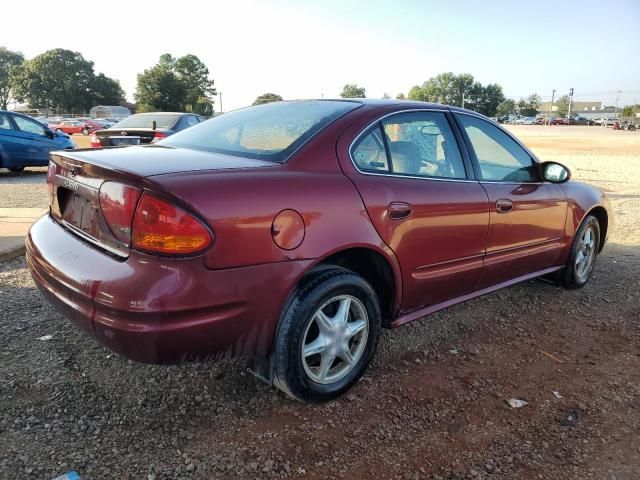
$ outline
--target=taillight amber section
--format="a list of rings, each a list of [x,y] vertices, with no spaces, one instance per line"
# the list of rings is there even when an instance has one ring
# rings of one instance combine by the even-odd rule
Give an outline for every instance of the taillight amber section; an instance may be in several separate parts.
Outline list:
[[[100,186],[99,198],[101,210],[110,230],[115,237],[122,242],[128,245],[131,243],[131,229],[137,203],[141,193],[141,189],[120,183],[107,181]]]
[[[134,248],[154,252],[169,254],[192,254],[202,251],[210,245],[212,240],[209,230],[198,220],[182,209],[172,204],[147,193],[143,193],[138,205],[134,219],[132,240]]]

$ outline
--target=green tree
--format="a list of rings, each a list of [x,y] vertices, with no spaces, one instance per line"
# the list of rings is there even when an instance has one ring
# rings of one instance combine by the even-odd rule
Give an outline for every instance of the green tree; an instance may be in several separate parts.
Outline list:
[[[180,79],[184,82],[186,89],[185,106],[187,110],[204,115],[210,115],[213,111],[213,97],[217,94],[213,80],[209,78],[209,69],[204,65],[196,55],[188,54],[175,60],[174,67],[176,73]]]
[[[517,105],[518,109],[518,113],[523,116],[533,117],[537,115],[539,111],[539,104],[541,100],[540,96],[537,94],[533,94],[525,99],[521,99]]]
[[[9,50],[4,47],[0,47],[0,109],[6,110],[10,99],[12,98],[12,89],[13,77],[24,60],[24,56],[20,53]]]
[[[96,105],[118,105],[125,100],[125,94],[119,82],[100,73],[93,78],[91,89],[92,103]]]
[[[470,97],[471,92],[474,85],[474,79],[472,75],[468,74],[455,75],[453,72],[445,72],[430,78],[420,86],[414,86],[409,93],[409,99],[416,100],[461,106],[464,98],[466,102]]]
[[[26,100],[32,108],[45,107],[53,108],[67,112],[84,112],[93,106],[93,89],[95,76],[93,66],[93,62],[85,60],[80,53],[62,49],[53,49],[24,62],[22,66],[16,71],[13,77],[14,96],[21,101]]]
[[[496,111],[496,115],[501,116],[506,116],[511,115],[517,113],[517,106],[515,101],[511,99],[505,99],[498,105]]]
[[[142,74],[138,74],[137,79],[137,88],[134,97],[137,103],[137,107],[139,112],[160,111],[179,111],[183,110],[186,98],[186,86],[178,77],[173,70],[171,66],[161,61],[153,67],[145,70]]]
[[[345,84],[340,95],[343,98],[366,98],[365,89],[364,87],[360,87],[355,84]]]
[[[404,93],[399,93],[396,95],[396,99],[402,100],[406,99],[406,97]]]
[[[501,86],[497,84],[490,84],[485,87],[479,82],[475,81],[471,74],[465,73],[457,75],[451,72],[445,72],[430,78],[421,85],[416,85],[410,89],[408,99],[430,102],[459,106],[463,106],[467,108],[489,116],[494,116],[498,106],[504,99]]]
[[[497,84],[489,84],[485,86],[475,81],[469,93],[468,104],[465,100],[465,107],[469,109],[490,117],[495,116],[497,111],[498,107],[505,99],[501,86]]]
[[[622,117],[632,117],[634,113],[633,111],[633,107],[631,106],[625,106],[622,111]]]
[[[556,114],[561,117],[565,117],[568,113],[569,103],[569,98],[567,95],[563,95],[565,96],[560,97],[555,104],[557,108]]]
[[[169,53],[161,55],[157,64],[138,75],[135,97],[139,111],[189,111],[209,116],[213,111],[213,98],[217,93],[209,76],[209,69],[200,61],[197,56],[189,54],[179,58],[175,58]]]
[[[283,101],[283,99],[280,95],[272,93],[266,93],[261,95],[256,98],[252,105],[260,105],[273,102]]]

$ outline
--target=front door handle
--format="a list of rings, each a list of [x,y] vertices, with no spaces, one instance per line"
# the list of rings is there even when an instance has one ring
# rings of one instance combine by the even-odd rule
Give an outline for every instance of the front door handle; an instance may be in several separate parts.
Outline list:
[[[496,211],[499,213],[507,213],[513,210],[513,204],[510,200],[506,199],[499,199],[501,200],[497,200],[495,205],[496,207]]]
[[[389,217],[392,219],[401,219],[409,217],[411,213],[411,205],[405,202],[393,202],[389,204],[388,210],[389,212]]]

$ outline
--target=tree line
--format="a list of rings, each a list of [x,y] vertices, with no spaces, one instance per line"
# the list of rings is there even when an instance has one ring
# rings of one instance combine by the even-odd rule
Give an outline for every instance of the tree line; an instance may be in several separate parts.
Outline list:
[[[472,110],[490,117],[516,114],[524,116],[535,116],[538,112],[541,96],[534,94],[517,102],[506,98],[500,85],[495,83],[484,85],[474,79],[473,75],[466,73],[457,75],[451,72],[445,72],[430,78],[421,84],[411,88],[406,96],[402,93],[397,94],[396,99],[406,99],[459,106]],[[366,98],[366,89],[355,84],[346,84],[343,88],[341,98]],[[568,102],[568,97],[559,99],[558,103],[561,109]],[[386,92],[382,98],[391,98]]]
[[[22,54],[0,47],[0,108],[5,109],[11,100],[28,103],[31,108],[47,108],[70,113],[85,112],[95,105],[117,105],[125,101],[125,93],[118,81],[94,70],[94,63],[85,59],[80,53],[58,48],[47,51],[31,59],[25,59]],[[186,111],[210,116],[214,109],[214,97],[217,93],[208,68],[197,56],[189,54],[176,58],[167,53],[161,56],[156,64],[137,75],[137,87],[134,95],[138,111]],[[412,87],[407,95],[400,93],[395,98],[415,100],[461,106],[491,117],[511,115],[534,116],[538,113],[541,99],[536,93],[517,102],[506,98],[500,85],[496,83],[482,84],[469,73],[455,74],[449,71],[432,77],[421,84]],[[345,84],[341,93],[341,98],[366,98],[366,89],[356,84]],[[283,100],[279,94],[266,93],[256,98],[254,105]],[[569,96],[562,96],[555,104],[558,108],[556,113],[562,116],[567,115]],[[382,98],[391,98],[386,92]]]
[[[118,81],[94,70],[94,63],[84,58],[80,53],[60,48],[49,50],[31,59],[25,59],[24,54],[0,47],[0,109],[6,109],[11,101],[26,102],[30,108],[46,108],[67,113],[85,112],[95,105],[118,105],[125,101],[125,93]],[[213,111],[216,92],[213,80],[209,78],[209,69],[196,56],[190,54],[177,58],[165,53],[160,58],[158,63],[137,76],[137,88],[134,96],[139,111],[187,111],[209,116]]]

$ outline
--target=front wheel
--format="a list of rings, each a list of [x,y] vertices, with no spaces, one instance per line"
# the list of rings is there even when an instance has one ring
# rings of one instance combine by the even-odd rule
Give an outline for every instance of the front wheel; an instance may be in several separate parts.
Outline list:
[[[322,401],[337,397],[351,387],[365,371],[376,349],[381,327],[381,313],[376,293],[362,277],[346,269],[335,267],[324,267],[305,277],[285,307],[277,335],[274,355],[275,385],[291,397],[305,401]]]
[[[561,284],[567,288],[579,288],[585,285],[589,279],[594,269],[599,248],[600,242],[600,226],[596,217],[589,215],[584,220],[577,231],[572,245],[568,260],[564,268],[560,273]]]
[[[19,167],[8,167],[8,170],[15,173],[19,173],[23,171],[25,167],[23,166]]]

